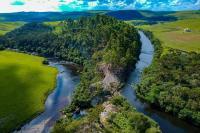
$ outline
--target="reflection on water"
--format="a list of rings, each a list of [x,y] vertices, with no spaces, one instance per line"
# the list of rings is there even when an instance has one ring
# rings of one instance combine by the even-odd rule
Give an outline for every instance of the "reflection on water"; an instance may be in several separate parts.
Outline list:
[[[152,108],[146,103],[141,102],[136,96],[134,88],[131,86],[140,82],[141,76],[142,71],[151,64],[153,57],[154,50],[153,46],[150,41],[144,34],[143,32],[139,31],[139,32],[141,39],[142,44],[141,53],[139,59],[139,60],[136,65],[136,69],[131,73],[127,83],[121,93],[130,103],[132,105],[137,109],[137,111],[144,113],[146,115],[147,115],[153,119],[160,125],[162,132],[167,133],[198,133],[200,130],[200,129],[189,124],[173,116],[163,112],[157,110]]]
[[[23,126],[20,131],[16,131],[16,132],[23,133],[34,133],[49,132],[50,129],[56,121],[57,120],[59,119],[60,113],[59,111],[69,104],[71,101],[71,97],[75,87],[79,82],[79,77],[72,72],[71,69],[68,68],[62,65],[61,65],[54,63],[51,62],[50,65],[57,68],[59,72],[59,73],[57,76],[57,84],[55,89],[48,97],[45,103],[45,110],[42,114],[38,116],[30,122]]]

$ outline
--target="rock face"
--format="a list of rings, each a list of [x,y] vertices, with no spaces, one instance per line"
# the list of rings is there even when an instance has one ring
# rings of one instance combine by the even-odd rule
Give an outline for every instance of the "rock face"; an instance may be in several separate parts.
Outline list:
[[[100,121],[105,127],[108,117],[109,119],[110,114],[113,113],[117,113],[118,110],[117,107],[109,102],[107,102],[103,103],[104,110],[103,111],[103,112],[100,113]]]
[[[102,89],[103,94],[102,92],[99,96],[98,94],[92,98],[91,104],[92,106],[96,106],[96,105],[105,101],[111,95],[117,95],[119,94],[119,90],[122,86],[121,82],[123,79],[124,78],[120,79],[120,77],[123,77],[123,72],[124,72],[122,68],[118,67],[112,67],[112,65],[111,64],[107,64],[103,63],[99,65],[98,64],[97,70],[104,75],[103,79],[101,81],[94,83],[90,85],[89,90],[92,94],[96,94],[95,93],[98,89]]]
[[[103,64],[99,65],[99,71],[103,73],[104,74],[104,78],[102,82],[102,83],[104,90],[108,90],[112,93],[114,93],[120,88],[121,82],[120,84],[120,80],[119,78],[122,72],[122,69],[120,68],[116,69],[112,68],[112,65],[110,64]]]

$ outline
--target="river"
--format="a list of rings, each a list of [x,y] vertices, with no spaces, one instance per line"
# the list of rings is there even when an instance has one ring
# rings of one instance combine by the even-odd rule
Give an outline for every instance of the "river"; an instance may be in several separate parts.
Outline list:
[[[45,103],[45,108],[44,112],[22,127],[19,131],[15,131],[15,133],[45,133],[49,132],[57,120],[59,119],[60,115],[60,110],[61,110],[65,107],[70,104],[73,91],[74,91],[74,89],[79,82],[79,76],[73,72],[71,68],[69,68],[66,66],[59,64],[51,62],[50,61],[50,66],[56,67],[59,72],[57,76],[56,88],[54,90],[48,97]]]
[[[145,36],[143,32],[139,31],[140,37],[141,35],[141,40],[142,44],[141,53],[139,57],[139,61],[137,62],[135,70],[131,73],[129,78],[124,88],[121,93],[139,112],[143,113],[148,116],[155,120],[160,126],[163,133],[199,133],[200,129],[189,124],[171,115],[155,109],[150,107],[147,103],[141,102],[136,96],[134,88],[133,89],[132,84],[136,84],[140,82],[141,76],[142,71],[152,63],[153,56],[154,52],[154,48],[149,39]],[[57,76],[57,84],[55,89],[48,97],[45,103],[45,111],[41,114],[25,125],[18,131],[14,131],[17,133],[40,133],[45,132],[43,133],[49,132],[52,127],[59,118],[60,116],[60,111],[65,107],[70,104],[73,91],[76,86],[79,82],[79,76],[73,73],[72,68],[68,68],[65,66],[55,63],[50,62],[50,65],[57,68],[59,72]]]
[[[141,78],[142,71],[152,63],[152,61],[154,53],[154,49],[152,44],[151,43],[151,42],[143,32],[139,31],[140,36],[140,40],[142,44],[141,53],[139,57],[139,61],[137,62],[135,70],[131,73],[129,78],[124,88],[121,93],[129,102],[130,104],[136,108],[136,110],[150,117],[154,120],[159,124],[161,129],[163,133],[196,133],[200,132],[200,129],[189,124],[171,115],[155,109],[150,107],[150,105],[139,100],[136,96],[134,88],[131,86],[140,82]]]

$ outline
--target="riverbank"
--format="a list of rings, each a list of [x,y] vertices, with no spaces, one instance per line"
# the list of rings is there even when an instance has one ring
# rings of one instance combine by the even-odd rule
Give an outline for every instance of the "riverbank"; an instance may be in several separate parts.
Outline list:
[[[160,126],[163,133],[174,133],[178,132],[181,133],[190,132],[194,132],[194,133],[199,131],[199,128],[198,128],[187,123],[167,113],[162,112],[158,109],[151,107],[151,103],[149,104],[144,102],[136,97],[135,88],[136,90],[136,84],[143,82],[143,78],[141,81],[142,73],[141,75],[142,71],[144,74],[148,72],[152,67],[148,67],[152,62],[153,57],[154,55],[154,59],[153,63],[157,61],[156,58],[162,54],[160,50],[159,45],[155,44],[151,44],[151,42],[146,35],[141,32],[140,31],[141,37],[142,35],[141,40],[143,43],[142,52],[140,56],[140,60],[138,62],[136,66],[136,70],[132,73],[127,83],[127,84],[122,92],[125,98],[126,97],[130,104],[136,107],[137,111],[141,112],[155,120]],[[159,73],[156,68],[156,70],[152,72],[155,74]],[[155,54],[153,51],[153,45],[155,49]],[[158,41],[154,40],[154,43],[158,43]],[[145,77],[147,78],[150,76],[148,75]],[[157,81],[159,78],[155,80]],[[150,46],[145,46],[148,45]]]
[[[35,132],[49,132],[54,124],[60,117],[60,110],[61,110],[69,104],[70,104],[72,95],[75,87],[79,81],[79,79],[78,75],[74,75],[73,71],[69,68],[56,62],[50,62],[50,66],[57,68],[59,72],[57,78],[57,83],[56,87],[53,92],[49,95],[45,103],[45,108],[44,112],[39,115],[25,125],[18,131],[15,132],[25,133],[30,132],[30,133]]]
[[[52,91],[55,85],[55,78],[57,73],[56,69],[42,64],[43,58],[15,52],[7,51],[1,51],[0,54],[0,82],[1,82],[0,86],[1,90],[0,97],[0,116],[1,120],[0,129],[3,132],[7,132],[18,127],[23,123],[29,119],[33,117],[44,109],[44,103],[47,93]]]
[[[162,50],[162,46],[158,39],[155,39],[151,33],[147,32],[147,34],[155,44],[157,48],[158,48],[156,52],[157,56],[154,59],[154,61],[150,68],[145,71],[142,82],[138,85],[137,93],[139,97],[148,102],[155,105],[165,112],[169,113],[177,117],[176,123],[180,123],[179,127],[183,128],[183,131],[198,132],[199,128],[191,125],[189,125],[193,124],[197,126],[199,125],[198,116],[199,111],[198,106],[194,106],[198,103],[199,92],[197,88],[199,86],[197,77],[193,77],[192,75],[199,75],[198,67],[199,65],[199,54],[194,52],[192,53],[184,52],[179,50],[171,49],[166,49]],[[188,122],[191,124],[186,123],[178,119],[182,119]],[[147,85],[148,79],[151,79],[151,83]],[[159,72],[154,72],[159,69]],[[154,83],[153,85],[152,87],[152,83]],[[144,88],[149,88],[147,89]],[[184,99],[183,97],[184,94]]]
[[[53,132],[77,132],[81,131],[88,132],[101,132],[105,131],[120,132],[156,132],[161,132],[157,123],[152,120],[141,113],[137,112],[135,108],[130,105],[120,94],[119,92],[122,88],[124,81],[129,77],[128,74],[125,74],[129,68],[134,68],[138,58],[140,51],[141,46],[138,39],[136,47],[132,52],[134,53],[132,58],[132,64],[130,63],[123,66],[103,62],[94,62],[97,64],[87,64],[84,68],[85,71],[81,74],[82,79],[80,84],[75,92],[74,97],[72,104],[63,111],[63,116],[56,124],[54,128]],[[83,116],[81,113],[82,111],[86,112]],[[137,40],[139,37],[137,34]]]

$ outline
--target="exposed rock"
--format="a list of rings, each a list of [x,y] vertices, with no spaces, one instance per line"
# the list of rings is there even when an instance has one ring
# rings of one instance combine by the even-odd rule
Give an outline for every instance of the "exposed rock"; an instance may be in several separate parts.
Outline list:
[[[120,87],[121,86],[119,76],[120,78],[119,74],[120,76],[122,72],[122,69],[120,68],[116,69],[112,68],[112,65],[110,64],[100,64],[98,68],[100,69],[97,69],[101,72],[103,72],[104,76],[105,76],[102,82],[102,83],[104,90],[108,90],[112,93],[116,92]]]
[[[109,95],[119,95],[119,90],[121,87],[121,81],[119,77],[123,75],[123,71],[124,72],[122,68],[112,67],[112,65],[111,64],[107,64],[103,63],[99,65],[98,66],[97,68],[99,72],[103,73],[104,77],[102,81],[97,82],[90,85],[89,89],[91,93],[95,95],[92,99],[91,104],[92,106],[96,106],[98,104],[103,102],[107,99]],[[102,89],[101,94],[95,93],[100,89]],[[102,115],[104,115],[103,113]]]
[[[104,109],[103,112],[100,113],[100,122],[104,125],[106,125],[106,123],[111,113],[117,113],[118,110],[117,107],[109,102],[105,102],[103,105]]]

